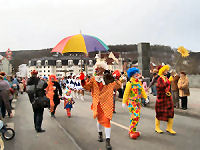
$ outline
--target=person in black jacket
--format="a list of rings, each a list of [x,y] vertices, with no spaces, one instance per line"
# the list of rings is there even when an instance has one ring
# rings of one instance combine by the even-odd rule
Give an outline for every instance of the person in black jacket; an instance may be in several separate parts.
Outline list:
[[[36,132],[44,132],[46,131],[41,128],[41,127],[43,119],[43,115],[44,109],[43,107],[38,107],[36,108],[32,105],[33,110],[34,114],[34,123]],[[45,88],[47,87],[47,83],[43,80],[43,85],[39,88],[34,89],[32,92],[28,92],[29,99],[31,103],[32,104],[33,104],[35,97],[40,97],[45,96]],[[27,83],[27,87],[30,86],[38,87],[37,86],[38,84],[41,79],[37,77],[38,72],[34,70],[31,73],[32,76],[28,79]]]
[[[56,76],[54,75],[50,75],[49,78],[48,87],[46,88],[47,94],[47,96],[50,100],[50,107],[51,117],[55,117],[55,112],[57,107],[60,103],[60,99],[62,96],[62,91],[61,87],[59,83],[56,79]]]

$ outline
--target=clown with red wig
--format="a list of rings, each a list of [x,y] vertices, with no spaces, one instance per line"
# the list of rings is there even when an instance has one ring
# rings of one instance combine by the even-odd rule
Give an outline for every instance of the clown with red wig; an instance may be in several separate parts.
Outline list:
[[[51,117],[55,117],[55,112],[57,107],[60,103],[60,99],[62,95],[62,90],[60,85],[58,81],[57,80],[55,75],[50,75],[49,78],[48,85],[46,89],[46,95],[50,100],[50,107]]]

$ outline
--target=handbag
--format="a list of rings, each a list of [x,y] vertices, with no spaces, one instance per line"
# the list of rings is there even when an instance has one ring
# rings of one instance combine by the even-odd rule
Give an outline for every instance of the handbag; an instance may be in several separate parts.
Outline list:
[[[37,88],[35,84],[34,86],[34,99],[32,103],[32,104],[35,109],[42,108],[50,108],[50,99],[45,96],[40,96],[38,97],[36,93]]]
[[[26,92],[29,94],[34,93],[35,89],[35,85],[27,85],[26,88]]]
[[[190,95],[190,93],[189,88],[185,88],[183,89],[184,95]]]

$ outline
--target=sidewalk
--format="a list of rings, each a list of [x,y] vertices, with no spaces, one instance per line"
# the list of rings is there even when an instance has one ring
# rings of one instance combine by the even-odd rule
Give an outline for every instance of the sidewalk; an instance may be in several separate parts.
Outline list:
[[[190,96],[188,98],[188,109],[186,110],[178,109],[174,108],[175,114],[186,116],[188,116],[200,119],[200,89],[198,88],[190,88]],[[152,109],[155,109],[156,97],[150,94],[150,104],[149,104],[146,106]],[[123,100],[119,98],[115,99],[118,101],[122,101]],[[88,92],[86,92],[87,95],[92,95]]]

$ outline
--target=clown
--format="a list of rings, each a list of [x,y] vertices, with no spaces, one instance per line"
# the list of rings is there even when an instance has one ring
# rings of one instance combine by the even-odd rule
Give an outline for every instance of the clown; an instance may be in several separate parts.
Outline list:
[[[166,76],[170,68],[167,64],[160,69],[158,75],[159,73],[159,77],[160,76],[157,81],[157,98],[155,108],[156,112],[155,125],[155,131],[158,133],[163,133],[163,132],[160,128],[160,121],[166,121],[168,122],[166,131],[173,135],[177,134],[176,133],[172,128],[173,124],[174,112],[174,107],[170,91],[170,82]]]
[[[71,109],[74,107],[72,105],[75,103],[71,95],[71,91],[72,92],[70,89],[66,89],[65,91],[65,95],[63,99],[64,101],[64,109],[66,109],[67,115],[69,119],[71,116]]]
[[[84,80],[84,75],[82,72],[80,77],[83,88],[87,90],[92,92],[92,95],[93,99],[91,108],[93,111],[93,117],[98,119],[97,120],[97,129],[99,134],[99,138],[98,140],[99,142],[103,142],[103,128],[105,128],[106,142],[106,148],[107,150],[111,150],[112,148],[111,144],[110,143],[111,127],[111,123],[110,122],[112,118],[113,112],[113,90],[121,87],[121,82],[118,80],[114,80],[114,78],[111,73],[107,70],[108,66],[105,62],[98,62],[95,64],[94,71],[95,69],[94,76],[88,81]]]
[[[62,95],[62,90],[58,81],[57,80],[55,75],[50,75],[49,78],[48,85],[46,89],[46,95],[50,100],[50,107],[51,117],[54,117],[55,119],[55,112],[57,107],[60,103],[60,99]]]
[[[140,118],[141,102],[141,98],[142,98],[146,99],[147,97],[142,85],[138,78],[140,77],[139,73],[139,69],[134,67],[135,68],[132,68],[128,69],[127,74],[131,81],[127,82],[126,87],[123,98],[122,107],[126,107],[124,106],[127,105],[131,116],[130,121],[129,137],[132,139],[137,139],[140,135],[140,134],[136,129],[137,126]]]

